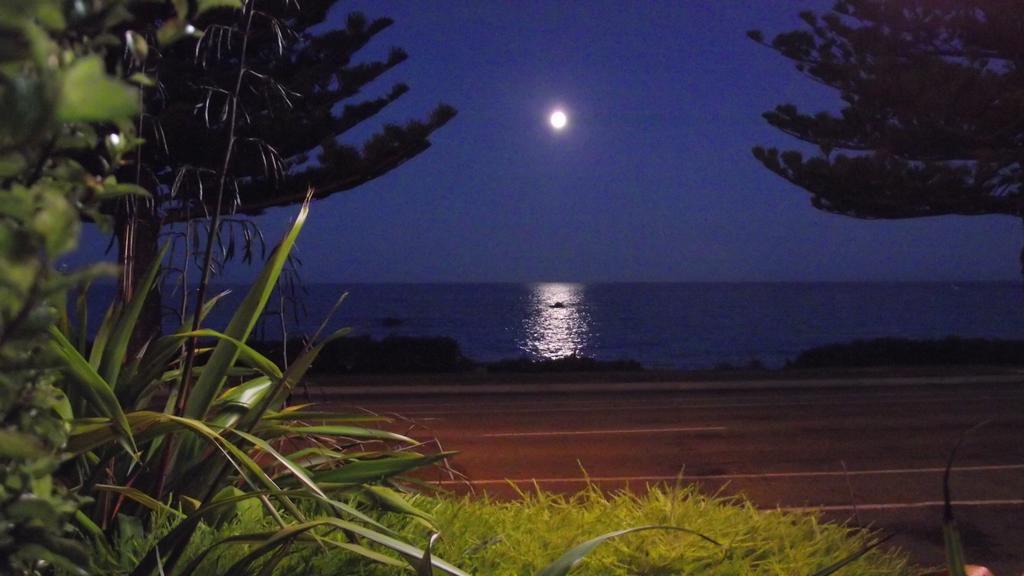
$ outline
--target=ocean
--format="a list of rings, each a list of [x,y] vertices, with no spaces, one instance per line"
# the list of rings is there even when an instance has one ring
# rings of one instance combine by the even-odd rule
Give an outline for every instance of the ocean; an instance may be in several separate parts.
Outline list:
[[[939,338],[947,336],[1024,339],[1024,287],[1017,283],[690,283],[606,284],[537,283],[525,284],[306,284],[300,314],[286,314],[289,335],[313,334],[340,294],[349,294],[327,328],[353,327],[354,332],[380,338],[390,335],[417,336],[446,336],[456,339],[465,355],[480,362],[522,357],[553,358],[574,354],[605,360],[633,359],[650,368],[703,369],[729,364],[737,367],[756,361],[768,367],[779,367],[809,347],[878,337]],[[215,309],[209,324],[221,327],[246,287],[240,287]],[[257,337],[280,338],[280,317],[268,320]],[[91,295],[95,305],[110,295],[110,286]]]

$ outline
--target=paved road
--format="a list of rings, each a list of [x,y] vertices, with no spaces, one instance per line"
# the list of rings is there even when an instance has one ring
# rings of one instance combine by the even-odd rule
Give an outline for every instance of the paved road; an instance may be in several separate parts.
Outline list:
[[[743,493],[764,508],[820,508],[832,519],[898,532],[895,540],[923,564],[941,564],[941,491],[944,460],[962,431],[984,420],[989,423],[971,434],[959,452],[952,477],[953,494],[970,561],[989,565],[998,574],[1024,574],[1024,385],[988,384],[966,387],[941,386],[863,387],[851,389],[720,391],[669,391],[532,394],[451,394],[391,397],[367,396],[334,402],[407,417],[397,428],[423,439],[435,438],[444,449],[460,451],[453,465],[466,479],[442,479],[448,487],[511,496],[508,480],[527,487],[535,481],[548,490],[575,491],[588,479],[605,487],[641,489],[652,482],[696,481],[708,492]]]

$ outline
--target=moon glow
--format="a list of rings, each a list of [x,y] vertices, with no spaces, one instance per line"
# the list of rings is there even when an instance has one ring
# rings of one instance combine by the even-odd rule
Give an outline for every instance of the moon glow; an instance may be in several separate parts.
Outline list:
[[[566,127],[568,122],[568,118],[565,112],[561,110],[555,110],[550,116],[549,121],[552,127],[556,130],[561,130]]]

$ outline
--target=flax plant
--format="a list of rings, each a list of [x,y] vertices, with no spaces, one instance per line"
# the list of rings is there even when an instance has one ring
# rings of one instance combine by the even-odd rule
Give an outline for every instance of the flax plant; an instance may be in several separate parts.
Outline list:
[[[421,561],[424,551],[401,541],[371,517],[365,502],[392,502],[393,509],[411,509],[389,484],[398,476],[444,458],[448,454],[420,452],[416,441],[398,434],[364,426],[370,418],[320,411],[307,406],[285,406],[285,401],[326,342],[341,332],[310,346],[285,370],[244,343],[266,303],[309,212],[307,203],[269,259],[223,332],[200,327],[217,298],[205,303],[194,321],[150,343],[138,357],[126,357],[127,343],[145,297],[159,273],[155,265],[145,275],[144,290],[108,311],[87,353],[76,349],[65,332],[52,328],[51,351],[64,362],[69,378],[66,392],[70,405],[76,408],[63,474],[79,491],[97,497],[91,509],[77,514],[78,525],[94,539],[95,549],[115,558],[115,543],[104,535],[125,513],[145,520],[156,513],[177,522],[127,570],[132,575],[190,573],[205,554],[183,567],[181,557],[200,524],[226,521],[247,501],[258,502],[278,528],[216,542],[212,548],[235,543],[253,548],[241,563],[225,573],[242,573],[255,562],[275,563],[309,545],[317,546],[326,533],[338,531],[346,535],[345,550],[380,562]],[[209,399],[179,415],[177,397],[185,377],[181,348],[196,345],[194,398]],[[463,574],[457,568],[435,557],[430,564],[449,574]],[[161,466],[166,447],[181,439],[168,468]],[[310,500],[315,505],[300,507],[297,502]],[[366,498],[369,493],[386,498]]]

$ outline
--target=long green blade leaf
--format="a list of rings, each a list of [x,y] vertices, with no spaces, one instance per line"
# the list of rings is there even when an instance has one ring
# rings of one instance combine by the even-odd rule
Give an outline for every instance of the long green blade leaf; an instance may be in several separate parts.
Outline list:
[[[320,527],[328,527],[356,534],[401,554],[413,562],[420,561],[424,556],[424,551],[404,542],[354,523],[336,519],[328,518],[301,523],[286,527],[271,536],[245,556],[236,562],[227,572],[225,576],[243,576],[254,561],[273,550],[291,541],[301,534]],[[434,567],[454,576],[470,576],[466,573],[443,560],[434,558],[430,561]]]
[[[120,313],[121,306],[119,302],[115,302],[105,311],[104,316],[93,340],[92,347],[89,354],[89,363],[94,369],[99,370],[107,343],[113,331]]]
[[[169,243],[165,242],[158,254],[147,270],[140,284],[120,316],[112,333],[103,351],[99,372],[116,392],[118,385],[118,378],[125,362],[125,358],[130,340],[136,328],[144,304],[152,289],[164,258],[169,248]]]
[[[553,562],[538,572],[536,576],[566,576],[577,563],[601,544],[611,539],[632,533],[656,529],[678,531],[694,535],[708,542],[721,546],[718,542],[703,534],[684,528],[672,526],[651,525],[631,528],[607,533],[582,543],[570,549]]]
[[[296,436],[303,437],[312,435],[331,436],[338,436],[361,440],[383,440],[400,442],[412,445],[419,443],[415,440],[403,435],[384,430],[344,425],[287,426],[283,425],[260,426],[259,430],[269,436]]]
[[[852,554],[814,573],[813,576],[829,576],[837,572],[843,568],[859,559],[891,538],[895,534],[888,534],[885,537],[875,540],[864,546]]]
[[[329,498],[310,476],[308,471],[273,448],[269,443],[254,435],[237,430],[230,431],[248,441],[283,465],[303,486],[323,502],[336,509],[347,513],[356,518],[383,530],[388,529],[363,513],[352,507]]]
[[[348,333],[349,329],[341,329],[323,341],[305,351],[293,362],[289,366],[273,388],[254,408],[244,415],[239,423],[239,427],[250,431],[258,420],[270,409],[275,409],[281,405],[294,387],[305,375],[325,345],[331,341]]]
[[[153,498],[144,492],[140,490],[130,487],[100,484],[95,485],[95,490],[110,492],[119,494],[148,508],[155,511],[161,511],[179,517],[184,517],[184,514],[173,508]]]
[[[226,336],[242,342],[246,341],[264,309],[309,212],[309,203],[304,203],[292,226],[270,257],[224,331]],[[219,394],[224,382],[227,371],[235,362],[239,354],[238,347],[229,341],[220,341],[191,392],[184,411],[184,416],[194,418],[202,418],[206,416],[214,399]]]
[[[111,387],[73,346],[61,332],[52,326],[50,330],[51,339],[49,343],[50,348],[64,362],[70,377],[68,383],[76,387],[88,402],[100,414],[109,418],[120,436],[127,444],[133,456],[137,451],[127,419]]]
[[[383,457],[367,460],[358,460],[350,462],[336,469],[313,473],[313,477],[322,487],[326,485],[352,485],[380,481],[417,468],[423,467],[453,455],[454,451],[426,455],[414,453],[405,453],[399,452],[387,454]]]

